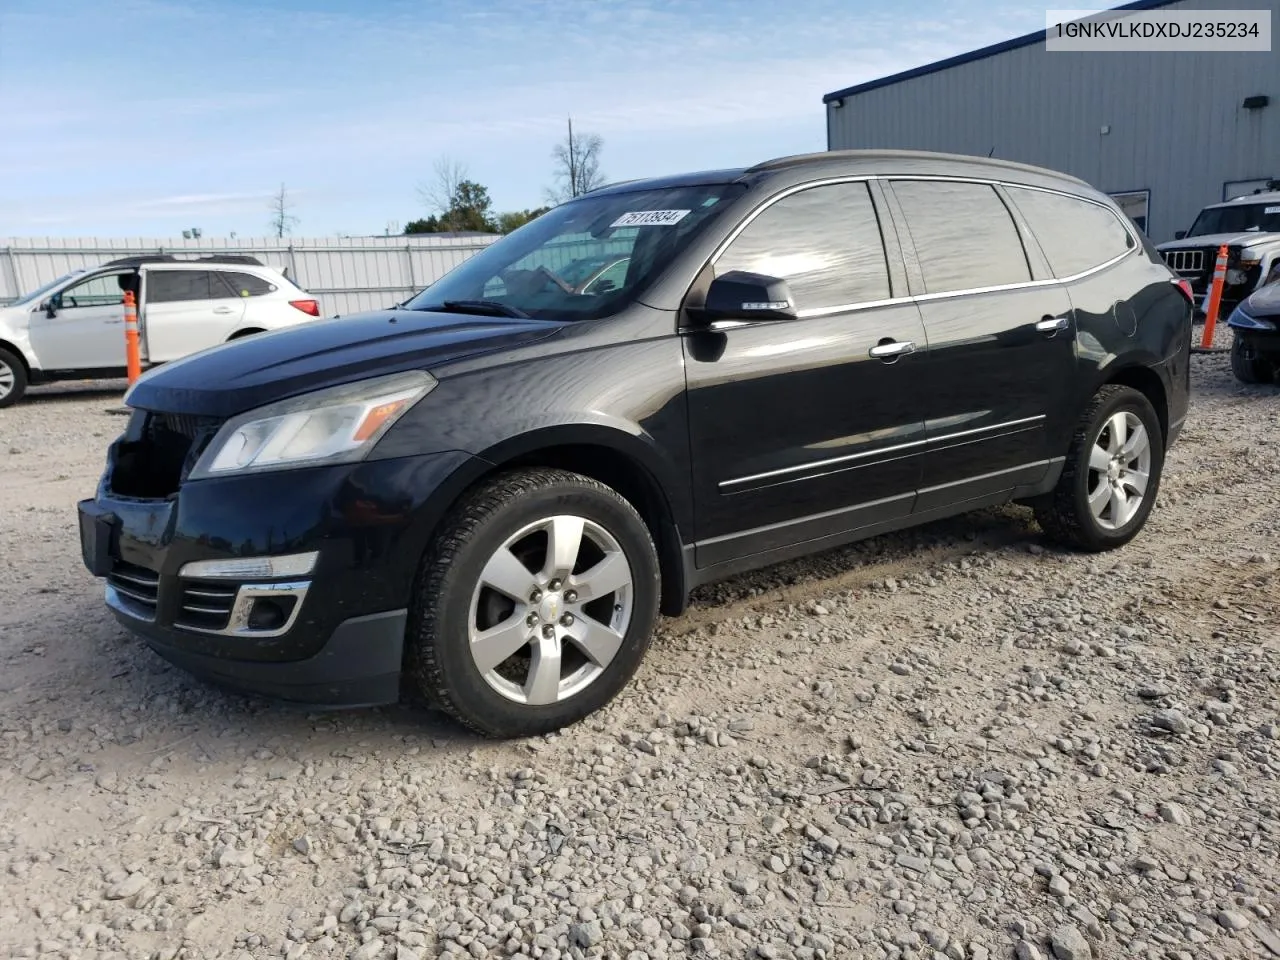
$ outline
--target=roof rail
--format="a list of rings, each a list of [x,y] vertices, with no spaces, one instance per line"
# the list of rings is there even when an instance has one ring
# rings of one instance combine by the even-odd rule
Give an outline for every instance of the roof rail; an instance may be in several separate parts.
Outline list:
[[[996,158],[932,151],[863,148],[859,149],[840,149],[781,157],[755,164],[743,172],[748,174],[780,169],[794,166],[843,160],[934,160],[946,163],[970,163],[981,166],[991,166],[1051,176],[1067,181],[1088,185],[1085,181],[1060,171],[1024,163]]]
[[[149,263],[194,263],[233,264],[265,266],[257,257],[246,255],[216,254],[193,258],[180,258],[166,254],[151,254],[126,257],[109,261],[102,266],[138,266]]]

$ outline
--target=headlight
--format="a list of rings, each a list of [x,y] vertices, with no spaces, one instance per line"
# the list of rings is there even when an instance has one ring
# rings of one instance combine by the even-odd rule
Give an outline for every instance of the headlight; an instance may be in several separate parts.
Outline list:
[[[231,419],[220,429],[191,472],[190,479],[356,461],[362,459],[399,418],[438,383],[426,372],[414,371],[325,389],[268,405]]]
[[[1228,284],[1234,286],[1242,284],[1246,281],[1246,275],[1244,271],[1240,269],[1233,268],[1228,270],[1225,278]]]

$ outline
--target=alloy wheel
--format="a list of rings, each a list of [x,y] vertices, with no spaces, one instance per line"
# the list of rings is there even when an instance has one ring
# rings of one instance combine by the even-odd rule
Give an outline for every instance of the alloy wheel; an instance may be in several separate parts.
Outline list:
[[[1150,479],[1152,456],[1150,436],[1142,422],[1134,413],[1122,410],[1116,412],[1105,421],[1090,450],[1088,505],[1098,525],[1107,530],[1117,530],[1129,523],[1141,508]]]
[[[16,376],[14,371],[4,360],[0,360],[0,400],[5,399],[12,391],[16,383]]]
[[[621,648],[632,618],[633,572],[621,545],[603,526],[575,515],[556,515],[528,524],[509,537],[487,560],[472,595],[468,625],[469,649],[474,663],[490,687],[509,700],[530,706],[556,704],[581,692],[604,673]]]

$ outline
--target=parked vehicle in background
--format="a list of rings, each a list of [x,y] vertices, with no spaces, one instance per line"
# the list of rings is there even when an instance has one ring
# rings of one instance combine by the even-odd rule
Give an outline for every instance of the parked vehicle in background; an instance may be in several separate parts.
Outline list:
[[[123,299],[126,289],[134,292],[138,309],[141,355],[144,366],[162,364],[243,336],[294,326],[319,318],[319,302],[275,270],[250,256],[216,255],[184,260],[157,255],[117,259],[92,269],[74,271],[31,292],[0,310],[0,407],[18,402],[30,383],[123,376],[126,368]]]
[[[1211,284],[1220,246],[1225,243],[1228,247],[1227,271],[1219,316],[1226,316],[1252,292],[1280,275],[1280,181],[1272,182],[1275,190],[1242,196],[1229,201],[1210,205],[1201,210],[1190,229],[1177,232],[1178,239],[1158,245],[1161,255],[1176,274],[1190,282],[1201,312]]]
[[[568,201],[490,246],[399,307],[231,344],[145,374],[125,397],[133,412],[93,497],[79,504],[82,554],[115,616],[170,660],[227,685],[313,703],[356,705],[396,701],[402,680],[473,729],[492,736],[536,735],[578,721],[613,699],[641,664],[659,611],[676,616],[699,584],[885,532],[1009,501],[1029,504],[1053,540],[1089,552],[1121,547],[1142,529],[1157,497],[1165,454],[1187,417],[1192,309],[1189,292],[1110,199],[1070,176],[1004,161],[903,152],[835,151],[724,170],[612,185]],[[627,269],[613,289],[581,292],[556,272],[595,244],[601,257],[626,247]]]
[[[1255,384],[1276,382],[1280,375],[1280,270],[1276,270],[1266,284],[1247,298],[1232,312],[1227,321],[1233,332],[1232,353],[1231,359],[1233,373],[1240,382]]]

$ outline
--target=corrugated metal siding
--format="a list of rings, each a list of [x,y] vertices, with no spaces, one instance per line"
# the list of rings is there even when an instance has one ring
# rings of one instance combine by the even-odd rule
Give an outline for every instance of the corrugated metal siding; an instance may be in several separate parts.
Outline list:
[[[296,239],[283,241],[273,238],[237,239],[164,240],[137,238],[17,238],[0,240],[0,305],[76,268],[92,267],[118,257],[161,253],[189,256],[213,253],[249,254],[278,269],[286,268],[291,280],[318,297],[324,317],[382,308],[409,297],[496,240],[496,237],[398,237]]]
[[[1150,189],[1147,231],[1157,242],[1172,239],[1175,230],[1188,227],[1201,207],[1220,200],[1224,182],[1280,176],[1280,53],[1049,53],[1039,43],[845,98],[843,107],[828,106],[829,148],[892,148],[946,151],[1034,163],[1074,175],[1109,193]],[[1164,9],[1225,10],[1241,8],[1238,0],[1183,0]],[[1272,101],[1265,109],[1248,111],[1240,106],[1245,96],[1268,94]],[[1265,0],[1257,8],[1271,7],[1273,31],[1280,30],[1280,0]]]

